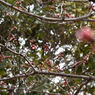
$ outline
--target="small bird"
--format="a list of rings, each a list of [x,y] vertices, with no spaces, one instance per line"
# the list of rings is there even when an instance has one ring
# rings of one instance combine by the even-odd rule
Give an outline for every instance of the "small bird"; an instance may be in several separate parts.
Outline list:
[[[82,29],[77,30],[75,34],[75,35],[78,40],[84,42],[82,41],[91,42],[95,42],[95,31],[90,28],[91,27],[84,26],[82,27],[80,28]]]

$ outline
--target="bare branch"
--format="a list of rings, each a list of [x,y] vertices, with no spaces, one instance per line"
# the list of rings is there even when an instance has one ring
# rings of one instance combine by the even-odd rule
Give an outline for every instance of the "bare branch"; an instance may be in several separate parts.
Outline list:
[[[37,18],[38,20],[45,21],[50,21],[52,24],[52,22],[55,23],[53,22],[58,23],[68,21],[82,21],[84,19],[92,16],[95,15],[95,13],[90,12],[87,14],[83,16],[72,18],[64,18],[64,19],[60,17],[61,18],[53,18],[40,16],[32,13],[27,12],[29,11],[21,10],[21,9],[16,7],[11,4],[8,3],[3,0],[0,0],[0,2],[2,5],[7,6],[15,10],[27,15],[31,17],[31,16]]]
[[[19,74],[12,77],[8,77],[1,79],[0,80],[0,81],[13,80],[17,79],[18,78],[28,77],[29,76],[34,75],[34,72],[33,72],[29,74]]]
[[[21,74],[19,74],[12,77],[9,77],[1,78],[0,81],[12,80],[11,79],[13,80],[17,78],[30,77],[28,76],[35,75],[50,75],[63,77],[74,78],[79,78],[89,80],[95,80],[95,76],[90,76],[82,75],[68,74],[63,73],[51,72],[39,71],[35,71],[35,72],[24,74],[19,75]]]
[[[52,75],[65,77],[76,78],[82,78],[88,80],[88,79],[95,80],[95,77],[93,76],[89,76],[81,75],[69,74],[61,73],[49,72],[42,72],[38,71],[37,73],[36,71],[36,74],[40,74],[43,75],[41,74],[46,75]]]

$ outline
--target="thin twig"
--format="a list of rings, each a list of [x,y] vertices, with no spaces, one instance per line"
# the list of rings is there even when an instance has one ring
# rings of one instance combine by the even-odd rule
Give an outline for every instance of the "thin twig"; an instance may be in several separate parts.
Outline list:
[[[90,81],[92,80],[87,80],[86,81],[82,83],[75,93],[74,95],[78,95],[83,86],[88,84],[89,82]]]
[[[30,61],[23,55],[14,51],[6,46],[0,43],[0,46],[7,49],[9,51],[19,56],[20,56],[26,60],[28,64],[32,67],[33,71],[35,71],[35,70],[32,65]]]

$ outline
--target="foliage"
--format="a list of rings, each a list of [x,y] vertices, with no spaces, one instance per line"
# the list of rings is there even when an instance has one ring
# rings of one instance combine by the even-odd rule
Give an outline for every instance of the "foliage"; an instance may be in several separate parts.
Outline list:
[[[5,45],[0,47],[0,78],[2,79],[6,78],[15,77],[15,75],[19,75],[24,74],[31,73],[34,67],[35,71],[36,70],[39,71],[54,72],[70,74],[83,75],[93,76],[95,75],[94,71],[95,63],[94,55],[95,57],[94,50],[94,43],[80,42],[76,39],[75,34],[75,32],[79,29],[84,26],[88,26],[94,29],[95,22],[90,22],[82,20],[70,21],[66,21],[63,23],[52,23],[48,21],[40,20],[38,18],[31,16],[25,14],[21,12],[19,12],[2,4],[0,4],[0,44]],[[73,78],[63,77],[54,76],[50,75],[35,74],[33,75],[24,77],[20,77],[7,80],[4,81],[0,81],[0,94],[3,95],[10,95],[8,94],[13,93],[16,95],[70,95],[74,95],[74,94],[83,82],[87,80],[81,78],[77,79]],[[74,18],[82,16],[89,13],[92,10],[90,2],[73,2],[58,0],[22,0],[24,1],[18,0],[4,0],[7,2],[11,4],[17,8],[37,15],[45,17],[61,18]],[[83,95],[88,95],[88,93],[92,95],[94,95],[95,91],[95,87],[93,79],[89,84],[85,86],[81,89],[79,93],[83,93]],[[92,19],[95,17],[93,16],[92,17],[88,17]],[[13,52],[9,51],[10,48]],[[28,62],[29,61],[30,62],[28,65]],[[18,54],[14,53],[17,52]],[[26,58],[29,60],[27,61]],[[31,64],[33,68],[30,65]]]

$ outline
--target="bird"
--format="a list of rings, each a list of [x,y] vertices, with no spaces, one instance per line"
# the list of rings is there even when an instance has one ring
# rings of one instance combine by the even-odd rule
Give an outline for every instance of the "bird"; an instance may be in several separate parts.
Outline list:
[[[83,41],[88,42],[95,42],[95,31],[91,29],[91,28],[87,26],[83,26],[83,27],[80,28],[82,29],[77,30],[75,34],[76,38],[80,41],[85,42]]]

